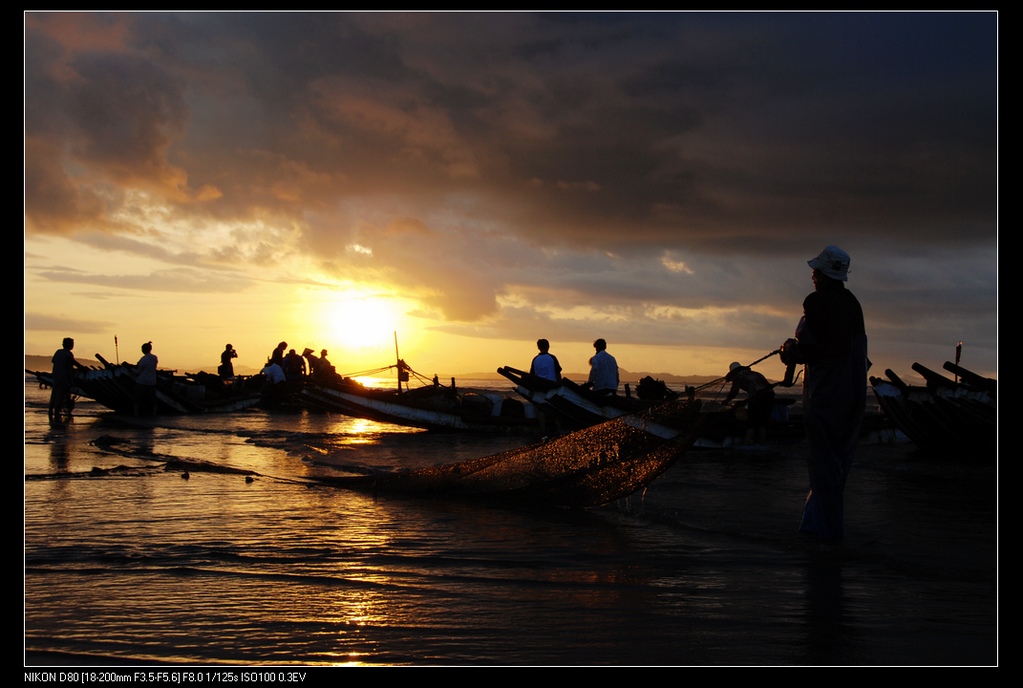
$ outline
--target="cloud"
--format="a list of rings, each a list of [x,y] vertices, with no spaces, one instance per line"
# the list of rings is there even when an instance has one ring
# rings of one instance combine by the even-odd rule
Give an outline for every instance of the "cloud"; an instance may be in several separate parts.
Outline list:
[[[29,230],[65,234],[75,229],[115,229],[119,223],[114,219],[126,188],[149,190],[169,199],[185,200],[188,174],[168,161],[170,143],[183,131],[187,112],[182,94],[183,82],[157,64],[141,56],[119,50],[103,50],[107,42],[83,42],[85,49],[77,52],[58,46],[58,39],[72,35],[62,15],[47,28],[56,29],[49,37],[32,21],[26,29],[26,220]]]
[[[787,336],[809,283],[804,261],[827,243],[840,244],[854,256],[855,287],[884,338],[946,336],[942,318],[994,338],[997,316],[997,15],[992,13],[428,13],[29,13],[26,17],[25,225],[28,236],[64,236],[89,247],[147,261],[144,267],[83,277],[66,268],[40,277],[185,290],[241,290],[266,277],[284,282],[359,280],[414,297],[433,327],[485,337],[510,337],[536,324],[588,341],[597,322],[611,341],[724,343]]]
[[[177,268],[146,273],[122,274],[108,274],[84,273],[80,271],[65,269],[41,270],[36,273],[37,278],[45,281],[72,284],[108,287],[120,290],[137,290],[168,293],[178,292],[204,294],[231,293],[239,291],[252,283],[247,280],[239,277],[185,268]]]
[[[52,332],[95,334],[102,333],[111,327],[111,323],[80,318],[50,315],[35,313],[25,313],[25,329]]]
[[[942,54],[923,39],[909,44],[887,24],[913,29],[913,18],[885,21],[873,15],[739,17],[730,25],[720,17],[676,12],[657,15],[502,15],[339,15],[318,15],[150,15],[134,23],[133,47],[157,40],[160,51],[60,51],[74,72],[56,92],[69,111],[63,138],[74,160],[115,183],[157,186],[169,201],[187,202],[189,178],[208,191],[201,213],[232,209],[241,215],[257,206],[299,219],[305,207],[355,199],[369,203],[382,194],[435,211],[453,194],[476,198],[529,240],[616,249],[622,242],[733,252],[735,238],[758,250],[790,250],[795,237],[822,224],[848,234],[904,232],[950,242],[960,241],[964,222],[991,236],[995,145],[993,83],[975,79],[939,80],[921,71]],[[975,38],[939,24],[931,30],[972,59]],[[204,46],[216,27],[219,49],[200,51],[211,60],[201,79],[187,47]],[[226,88],[227,102],[243,107],[228,121],[212,103]],[[869,52],[845,49],[867,40]],[[47,92],[33,79],[29,94]]]

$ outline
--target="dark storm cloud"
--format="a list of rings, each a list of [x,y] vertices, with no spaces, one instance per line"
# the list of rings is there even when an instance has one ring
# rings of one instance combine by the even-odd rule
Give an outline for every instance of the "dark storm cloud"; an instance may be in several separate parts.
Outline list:
[[[67,232],[78,230],[117,226],[108,215],[118,209],[124,188],[144,188],[176,200],[184,192],[185,174],[168,162],[168,151],[173,139],[182,133],[187,112],[181,94],[183,82],[159,65],[141,56],[103,51],[87,51],[72,56],[55,49],[52,41],[34,31],[26,31],[26,213],[33,230]]]
[[[77,55],[71,66],[77,77],[68,89],[89,149],[106,157],[130,156],[152,161],[183,117],[179,79],[190,78],[193,97],[234,84],[237,91],[226,98],[246,96],[257,109],[232,113],[237,131],[222,131],[231,147],[276,149],[297,143],[287,128],[305,114],[340,137],[373,128],[308,110],[306,100],[312,95],[344,101],[348,93],[378,95],[380,103],[414,116],[417,109],[447,116],[463,144],[497,156],[489,172],[505,162],[510,179],[586,181],[617,190],[625,213],[642,217],[654,202],[679,199],[679,179],[702,177],[697,164],[685,162],[686,135],[706,130],[692,141],[696,161],[713,153],[699,145],[717,131],[766,147],[792,145],[818,165],[816,158],[858,149],[861,158],[888,153],[877,165],[894,161],[910,165],[933,144],[952,145],[952,155],[993,150],[994,84],[992,15],[784,14],[718,16],[703,14],[460,15],[214,14],[139,16],[131,44],[161,62],[126,53]],[[763,169],[765,190],[783,189],[787,178]],[[834,175],[859,168],[839,158]],[[513,127],[535,122],[533,139]],[[409,135],[409,123],[395,122],[391,131]],[[855,186],[870,192],[869,176]],[[734,170],[724,157],[715,166]],[[726,183],[729,174],[709,175]],[[192,109],[217,108],[192,102]],[[493,142],[494,135],[515,134]]]
[[[964,224],[992,238],[995,146],[994,20],[991,15],[858,14],[421,14],[139,14],[128,42],[135,52],[76,54],[68,65],[74,76],[65,84],[28,82],[30,109],[46,94],[66,107],[69,154],[85,165],[113,176],[138,176],[174,186],[211,184],[225,196],[202,211],[257,202],[285,207],[289,195],[266,181],[296,168],[306,171],[293,185],[307,204],[375,192],[448,194],[466,192],[505,206],[516,231],[535,239],[617,246],[628,224],[628,242],[733,251],[736,237],[766,251],[827,222],[838,233],[925,236],[932,241],[961,241]],[[32,31],[35,62],[54,61],[60,53]],[[260,177],[262,166],[236,163],[256,154],[279,160]],[[190,149],[191,141],[212,147]]]

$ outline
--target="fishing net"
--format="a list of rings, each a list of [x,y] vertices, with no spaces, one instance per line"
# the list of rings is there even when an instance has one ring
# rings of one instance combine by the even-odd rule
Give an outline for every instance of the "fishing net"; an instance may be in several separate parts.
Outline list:
[[[691,446],[703,417],[698,403],[675,399],[643,413],[625,416],[548,441],[482,458],[410,471],[330,480],[340,486],[384,492],[507,499],[580,507],[597,506],[628,495],[648,485]]]

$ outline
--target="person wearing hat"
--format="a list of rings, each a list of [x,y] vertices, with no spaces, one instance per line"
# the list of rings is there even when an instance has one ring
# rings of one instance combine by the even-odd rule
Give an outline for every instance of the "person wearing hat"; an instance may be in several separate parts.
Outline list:
[[[308,363],[308,375],[315,376],[318,374],[318,368],[321,360],[315,355],[313,348],[306,347],[301,355]]]
[[[335,375],[336,371],[334,366],[330,362],[327,357],[328,353],[328,349],[321,349],[319,362],[314,373],[319,377],[324,378],[329,378]]]
[[[749,367],[743,366],[738,362],[733,362],[729,365],[730,370],[725,379],[731,382],[732,386],[723,403],[728,404],[737,396],[740,391],[745,391],[748,397],[747,406],[747,418],[745,438],[745,444],[752,444],[755,438],[758,443],[766,443],[766,428],[773,408],[775,395],[772,384],[761,373],[754,371]]]
[[[850,256],[837,246],[828,246],[809,262],[815,290],[803,301],[803,315],[796,328],[795,337],[787,340],[781,347],[782,361],[787,364],[804,364],[803,407],[809,454],[808,464],[811,489],[804,506],[800,532],[823,541],[841,541],[844,537],[844,489],[858,441],[866,402],[867,373],[870,363],[867,357],[867,340],[862,309],[856,297],[845,287],[850,267]]]

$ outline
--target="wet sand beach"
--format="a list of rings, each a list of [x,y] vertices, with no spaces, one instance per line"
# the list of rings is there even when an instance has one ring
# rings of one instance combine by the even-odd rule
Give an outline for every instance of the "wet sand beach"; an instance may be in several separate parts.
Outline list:
[[[68,425],[46,420],[45,396],[27,382],[25,417],[25,666],[475,666],[994,665],[998,663],[998,514],[996,457],[932,457],[904,445],[861,446],[846,495],[847,542],[834,550],[809,547],[795,535],[806,487],[805,447],[797,442],[766,451],[692,450],[644,492],[595,510],[565,510],[387,497],[307,484],[319,475],[430,465],[487,455],[523,444],[521,436],[434,435],[329,415],[248,413],[140,421],[118,418],[84,401]]]

